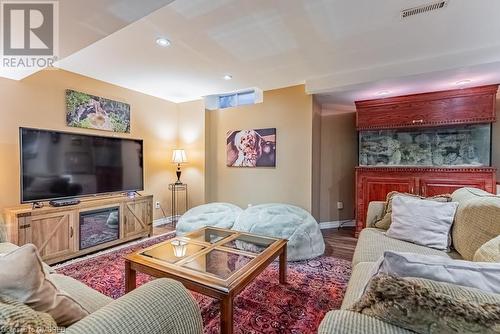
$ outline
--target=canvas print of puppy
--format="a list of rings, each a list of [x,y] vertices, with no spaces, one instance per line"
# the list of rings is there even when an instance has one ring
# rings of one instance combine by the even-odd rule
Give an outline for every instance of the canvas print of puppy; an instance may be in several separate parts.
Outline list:
[[[229,131],[227,134],[227,166],[232,167],[276,167],[276,128],[269,128],[267,129],[259,129],[243,130]]]

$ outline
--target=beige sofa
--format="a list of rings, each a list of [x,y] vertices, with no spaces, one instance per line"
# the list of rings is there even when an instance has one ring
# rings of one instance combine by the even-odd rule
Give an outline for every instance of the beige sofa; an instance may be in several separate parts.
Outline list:
[[[374,222],[381,217],[384,207],[384,202],[370,202],[367,216],[367,227],[360,234],[353,260],[353,269],[351,278],[340,310],[332,311],[327,314],[321,324],[318,333],[322,334],[331,333],[339,334],[400,333],[415,333],[365,315],[346,310],[362,295],[362,290],[371,277],[376,261],[388,250],[440,256],[458,259],[472,260],[475,248],[479,248],[482,244],[500,234],[500,197],[494,197],[490,194],[476,189],[463,188],[452,193],[452,200],[459,203],[452,232],[452,239],[461,253],[456,249],[449,253],[390,238],[385,235],[385,231],[372,227]]]
[[[44,265],[45,271],[49,273],[50,278],[58,287],[66,292],[88,310],[91,314],[66,329],[65,334],[155,334],[197,334],[202,333],[202,320],[198,305],[188,291],[179,282],[168,279],[158,279],[146,284],[118,299],[114,300],[94,290],[72,278],[55,273],[49,266]],[[10,243],[5,242],[5,235],[2,224],[0,222],[0,254],[8,252],[18,247]]]

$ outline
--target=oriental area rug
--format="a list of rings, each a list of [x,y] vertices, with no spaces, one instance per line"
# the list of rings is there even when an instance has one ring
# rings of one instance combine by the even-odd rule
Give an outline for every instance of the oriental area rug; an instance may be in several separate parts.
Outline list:
[[[273,263],[240,293],[234,300],[234,332],[240,334],[275,333],[288,333],[299,334],[316,333],[320,322],[328,311],[340,308],[351,273],[351,264],[345,260],[323,256],[309,261],[289,262],[286,286],[278,283],[278,263]],[[106,295],[115,299],[124,295],[124,256],[128,254],[174,237],[176,233],[172,232],[166,234],[139,241],[86,257],[68,262],[55,267],[57,272],[71,277]],[[204,323],[204,334],[219,334],[219,304],[217,300],[192,292],[193,296],[199,304]],[[137,277],[137,287],[153,279],[153,278],[138,272]]]

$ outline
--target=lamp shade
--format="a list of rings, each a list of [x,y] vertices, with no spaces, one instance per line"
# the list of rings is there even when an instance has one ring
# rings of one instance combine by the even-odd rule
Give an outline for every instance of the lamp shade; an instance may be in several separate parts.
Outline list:
[[[186,150],[180,149],[175,149],[177,150],[173,150],[172,158],[172,162],[180,164],[181,163],[186,163],[187,161],[187,157],[185,151]]]

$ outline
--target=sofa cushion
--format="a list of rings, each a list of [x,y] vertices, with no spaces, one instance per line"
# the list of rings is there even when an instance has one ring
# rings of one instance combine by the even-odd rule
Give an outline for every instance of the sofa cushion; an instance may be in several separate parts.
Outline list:
[[[82,283],[70,277],[59,274],[51,274],[50,278],[60,289],[64,291],[86,309],[90,314],[105,306],[114,300],[109,297],[104,295]]]
[[[411,198],[403,196],[394,196],[392,203],[392,223],[386,235],[393,238],[410,242],[424,246],[446,251],[448,250],[451,243],[450,233],[458,203],[454,202],[442,203],[431,201]]]
[[[484,244],[478,249],[474,255],[473,261],[480,262],[496,262],[500,263],[500,235],[492,239]]]
[[[55,321],[49,314],[42,312],[38,312],[26,305],[20,302],[6,296],[0,295],[0,333],[5,334],[34,333],[54,334],[58,333],[58,328]]]
[[[19,248],[20,247],[16,245],[11,243],[5,242],[1,243],[0,244],[0,256],[4,255],[14,250]],[[55,270],[45,263],[42,263],[44,270],[44,271],[46,274],[50,274],[55,273]]]
[[[318,334],[415,334],[415,332],[401,328],[373,317],[355,312],[344,310],[335,310],[327,313],[321,323],[318,329]]]
[[[4,296],[7,296],[29,306],[37,311],[48,313],[52,316],[59,326],[68,326],[80,320],[89,314],[85,308],[64,292],[60,290],[44,271],[40,257],[35,246],[31,244],[27,244],[0,257],[0,290]]]
[[[363,293],[364,289],[367,285],[369,281],[372,277],[375,270],[376,263],[372,262],[362,262],[354,266],[342,304],[341,309],[347,309],[355,302],[360,298]]]
[[[428,288],[417,281],[382,274],[376,276],[371,280],[367,289],[359,301],[352,306],[350,310],[374,317],[400,327],[424,334],[431,333],[497,333],[500,329],[500,300],[491,295],[484,295],[485,301],[476,301],[464,298],[457,298],[444,292],[445,290],[438,291]]]
[[[459,202],[459,206],[457,212],[454,224],[452,228],[452,234],[453,246],[462,256],[465,260],[473,260],[474,255],[479,248],[488,241],[500,235],[500,197],[491,194],[481,190],[472,188],[463,188],[455,191],[452,195],[453,201]]]
[[[443,251],[430,248],[391,238],[385,235],[383,230],[372,228],[365,228],[360,233],[353,259],[353,266],[361,262],[376,262],[382,257],[385,251],[406,252],[428,255],[436,255],[454,258],[460,258],[460,255],[455,252],[447,253]]]
[[[388,274],[401,277],[416,277],[474,288],[493,293],[500,294],[500,263],[487,263],[457,260],[438,256],[399,252],[386,251],[383,258],[378,261],[375,267],[374,276],[380,273]]]
[[[448,202],[451,200],[451,196],[448,194],[439,195],[431,197],[426,198],[418,195],[406,193],[401,193],[396,191],[392,191],[387,194],[385,203],[384,210],[380,219],[374,222],[373,227],[388,230],[392,222],[392,201],[395,196],[400,196],[418,199],[425,199],[440,202]]]

